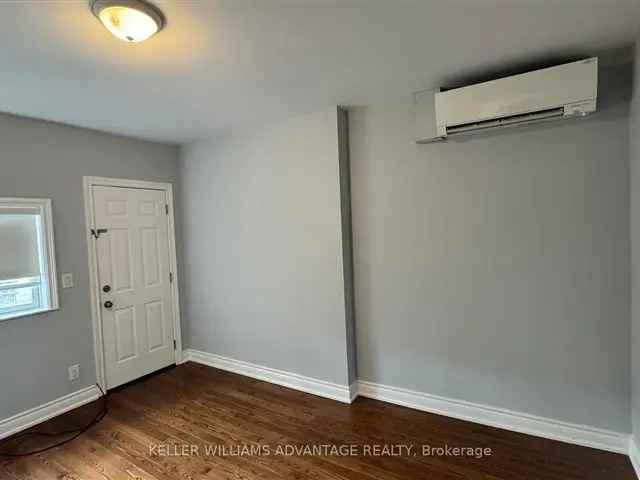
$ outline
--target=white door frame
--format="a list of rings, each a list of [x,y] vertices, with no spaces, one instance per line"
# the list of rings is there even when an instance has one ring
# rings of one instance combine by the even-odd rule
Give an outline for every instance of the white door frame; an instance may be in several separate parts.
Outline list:
[[[96,379],[101,388],[106,392],[106,367],[104,357],[104,349],[99,287],[96,240],[91,233],[91,229],[96,228],[94,221],[94,201],[92,191],[92,186],[105,186],[159,190],[165,192],[168,209],[168,233],[170,261],[170,268],[173,275],[173,281],[171,285],[171,298],[173,309],[173,333],[176,344],[174,355],[176,364],[182,363],[182,349],[180,319],[179,292],[174,217],[173,189],[171,183],[165,183],[126,179],[88,176],[84,176],[83,181],[84,201],[89,271],[94,348],[96,372]]]

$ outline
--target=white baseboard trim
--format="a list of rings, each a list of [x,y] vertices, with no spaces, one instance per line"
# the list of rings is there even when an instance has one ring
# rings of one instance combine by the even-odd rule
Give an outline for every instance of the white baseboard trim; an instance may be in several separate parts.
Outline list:
[[[346,403],[352,403],[358,395],[406,407],[494,427],[578,445],[629,455],[637,472],[640,465],[640,451],[631,443],[629,434],[580,425],[495,407],[458,400],[406,389],[359,380],[348,386],[333,383],[200,351],[189,349],[184,351],[184,360],[194,362],[261,380]]]
[[[0,439],[6,438],[14,434],[74,409],[97,399],[101,396],[101,392],[97,386],[93,385],[44,404],[25,411],[0,421]]]
[[[618,453],[629,454],[629,434],[616,432],[578,424],[574,424],[543,417],[508,410],[424,393],[365,381],[358,381],[358,394],[362,396],[428,412],[486,425],[541,437]]]
[[[636,477],[640,479],[640,451],[632,435],[629,442],[629,450],[628,454],[635,472],[636,473]]]
[[[216,368],[272,383],[345,403],[351,403],[352,399],[350,387],[292,373],[213,354],[192,349],[188,349],[183,352],[185,361],[191,361]]]
[[[493,407],[360,380],[348,386],[333,383],[187,348],[183,353],[183,362],[191,361],[205,365],[346,403],[351,403],[358,395],[406,407],[499,428],[570,443],[628,455],[640,480],[640,450],[631,435],[532,415],[500,408]],[[101,391],[94,385],[7,418],[0,421],[0,440],[100,398]]]

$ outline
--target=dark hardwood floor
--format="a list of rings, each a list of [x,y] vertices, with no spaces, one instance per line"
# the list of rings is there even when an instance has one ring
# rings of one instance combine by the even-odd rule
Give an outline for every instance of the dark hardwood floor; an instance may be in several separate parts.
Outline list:
[[[111,393],[109,399],[109,412],[103,421],[72,442],[44,453],[22,458],[0,458],[0,480],[85,480],[308,479],[391,479],[551,479],[635,479],[630,462],[626,456],[538,438],[417,411],[359,397],[351,406],[192,363],[188,363],[149,377]],[[98,401],[38,426],[35,430],[53,432],[81,425],[101,409]],[[441,447],[491,448],[491,456],[443,456],[423,456],[422,445]],[[43,437],[29,437],[0,442],[0,449],[17,451],[45,446],[49,440]],[[317,452],[301,451],[289,456],[293,447],[315,446]],[[214,446],[227,446],[225,451],[213,451]]]

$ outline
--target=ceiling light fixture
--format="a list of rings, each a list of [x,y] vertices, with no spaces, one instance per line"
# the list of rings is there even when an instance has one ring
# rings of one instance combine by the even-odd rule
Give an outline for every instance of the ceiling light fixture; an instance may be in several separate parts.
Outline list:
[[[162,29],[166,22],[164,15],[156,6],[143,0],[93,0],[91,4],[91,11],[111,33],[118,38],[127,42],[140,42],[147,39]]]

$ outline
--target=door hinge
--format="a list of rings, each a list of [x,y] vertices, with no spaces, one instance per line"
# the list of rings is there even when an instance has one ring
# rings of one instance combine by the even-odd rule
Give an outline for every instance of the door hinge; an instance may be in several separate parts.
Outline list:
[[[174,351],[175,350],[177,349],[177,344],[176,340],[173,340]]]
[[[169,279],[170,283],[173,283],[173,275],[171,271],[169,274]]]
[[[169,205],[167,204],[165,204],[165,211],[168,216],[169,213]]]
[[[108,230],[106,229],[91,229],[90,231],[91,235],[98,239],[102,233],[107,233]]]

